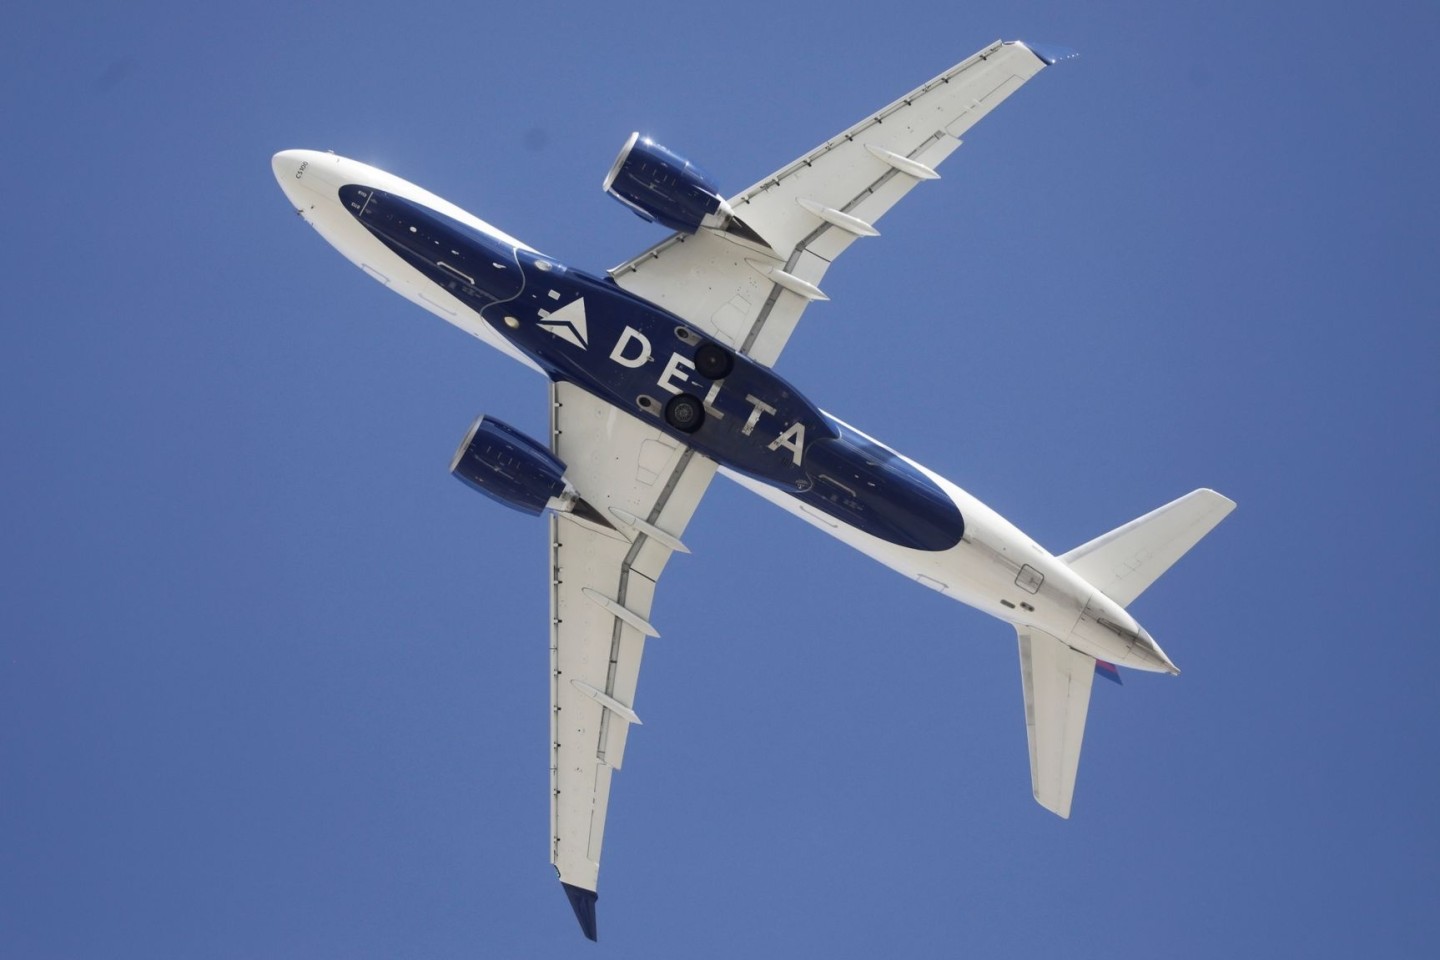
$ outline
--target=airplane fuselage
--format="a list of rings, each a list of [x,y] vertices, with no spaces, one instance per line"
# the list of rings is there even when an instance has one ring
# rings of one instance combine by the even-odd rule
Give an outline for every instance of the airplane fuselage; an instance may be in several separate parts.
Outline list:
[[[741,485],[912,579],[1015,625],[1033,626],[1096,658],[1142,670],[1177,673],[1169,659],[1126,611],[973,496],[949,481],[824,412],[775,372],[731,350],[702,352],[711,339],[671,313],[628,293],[610,281],[565,266],[415,185],[356,161],[314,151],[285,151],[274,158],[277,177],[301,215],[347,258],[403,296],[553,379],[569,381],[709,457]]]

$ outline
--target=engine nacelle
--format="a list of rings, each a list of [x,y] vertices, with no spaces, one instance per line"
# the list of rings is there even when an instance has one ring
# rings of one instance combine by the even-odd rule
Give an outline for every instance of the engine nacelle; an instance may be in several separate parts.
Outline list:
[[[539,515],[548,507],[566,499],[565,466],[553,453],[516,429],[498,420],[481,415],[473,424],[457,450],[450,468],[452,475],[474,489],[506,505],[531,515]]]
[[[721,226],[730,216],[730,209],[708,176],[686,159],[648,138],[642,138],[638,132],[632,134],[618,155],[604,182],[604,190],[648,221],[657,222],[673,230],[693,234],[702,226]]]

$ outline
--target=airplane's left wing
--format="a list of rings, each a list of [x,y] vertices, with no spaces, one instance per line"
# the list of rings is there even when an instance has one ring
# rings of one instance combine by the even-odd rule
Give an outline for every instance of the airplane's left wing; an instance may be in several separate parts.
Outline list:
[[[596,939],[595,900],[612,771],[621,767],[629,726],[640,722],[633,705],[646,637],[659,635],[649,621],[655,585],[672,552],[685,549],[679,539],[714,474],[715,463],[644,422],[567,382],[551,384],[551,447],[566,465],[566,478],[604,522],[600,524],[577,513],[553,514],[550,521],[551,557],[551,813],[551,858],[587,938]]]
[[[827,299],[818,285],[831,264],[854,240],[879,234],[873,225],[919,182],[939,177],[934,168],[960,145],[959,137],[1046,65],[1074,54],[999,40],[804,155],[727,202],[743,229],[702,228],[693,235],[678,233],[638,257],[609,271],[619,286],[670,311],[760,363],[774,365],[803,311],[812,300]]]

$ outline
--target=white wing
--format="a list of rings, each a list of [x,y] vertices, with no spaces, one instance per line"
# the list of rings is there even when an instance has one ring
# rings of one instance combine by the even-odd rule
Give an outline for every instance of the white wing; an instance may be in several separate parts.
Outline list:
[[[595,938],[594,904],[612,771],[621,768],[629,725],[640,722],[633,705],[646,635],[656,635],[649,622],[655,584],[681,535],[716,470],[714,463],[658,430],[569,383],[551,384],[551,447],[567,466],[565,477],[614,530],[570,513],[551,515],[552,859],[587,937]]]
[[[1020,42],[996,42],[729,200],[734,215],[763,245],[745,238],[742,232],[703,228],[693,236],[677,234],[638,257],[609,271],[621,287],[670,311],[763,364],[774,365],[805,307],[814,299],[826,299],[818,286],[831,262],[857,238],[876,235],[874,224],[919,181],[937,177],[934,168],[961,144],[958,137],[1055,58],[1038,54]]]
[[[1047,633],[1027,627],[1017,629],[1034,797],[1041,805],[1064,818],[1069,818],[1094,675],[1095,659],[1070,647]]]

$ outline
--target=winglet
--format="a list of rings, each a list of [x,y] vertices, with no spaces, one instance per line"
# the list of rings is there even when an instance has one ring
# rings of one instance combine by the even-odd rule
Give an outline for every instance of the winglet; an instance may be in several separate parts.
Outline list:
[[[1023,41],[1012,41],[1029,50],[1047,65],[1053,65],[1060,61],[1074,58],[1080,56],[1077,50],[1059,45],[1044,43],[1034,43]]]
[[[562,882],[562,886],[573,909],[584,934],[590,941],[597,941],[596,904],[598,897],[596,892]]]

